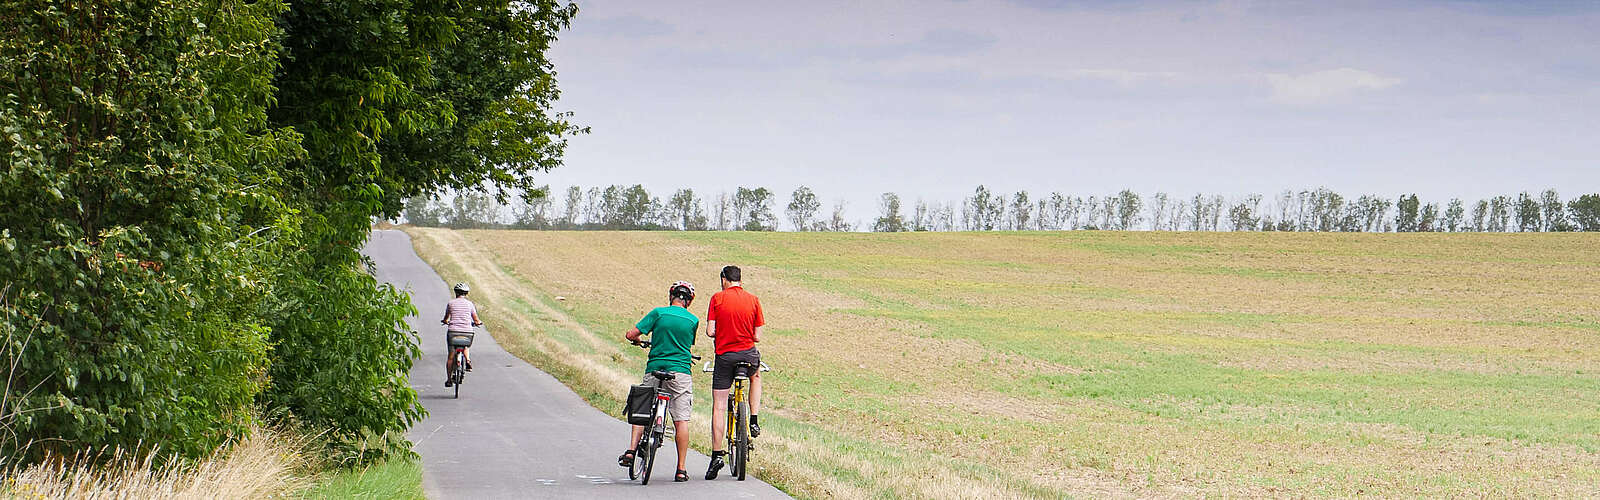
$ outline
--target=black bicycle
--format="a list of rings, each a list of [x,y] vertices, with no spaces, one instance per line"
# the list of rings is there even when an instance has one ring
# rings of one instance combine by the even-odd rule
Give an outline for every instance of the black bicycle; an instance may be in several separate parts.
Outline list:
[[[464,380],[466,369],[466,349],[472,345],[475,333],[470,332],[448,331],[447,335],[451,352],[447,362],[447,371],[449,380],[454,388],[454,398],[459,398],[460,388]]]
[[[672,396],[661,387],[666,381],[675,378],[674,372],[658,370],[648,374],[656,379],[653,404],[649,405],[648,424],[635,445],[633,462],[629,470],[630,480],[642,478],[641,485],[648,484],[658,448],[675,432],[674,427],[670,425],[668,405]],[[648,349],[652,345],[650,341],[635,341],[635,345]],[[700,360],[701,356],[691,356],[695,360]]]

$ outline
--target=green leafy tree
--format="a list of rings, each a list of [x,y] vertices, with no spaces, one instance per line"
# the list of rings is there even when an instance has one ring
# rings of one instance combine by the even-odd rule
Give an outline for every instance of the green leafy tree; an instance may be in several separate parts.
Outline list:
[[[821,204],[811,189],[805,186],[801,186],[792,193],[791,200],[786,208],[786,213],[790,222],[794,226],[796,231],[805,231],[811,228],[811,222],[821,208]]]
[[[1584,194],[1568,202],[1568,208],[1573,222],[1580,231],[1600,231],[1600,194]]]
[[[1462,200],[1453,197],[1450,201],[1445,211],[1443,225],[1445,230],[1452,232],[1457,232],[1463,229],[1464,216],[1465,212]]]
[[[1434,203],[1429,203],[1424,205],[1419,215],[1418,222],[1418,230],[1425,232],[1434,232],[1439,230],[1438,224],[1439,214],[1438,204]]]
[[[752,189],[739,186],[733,198],[734,214],[739,229],[749,231],[776,231],[777,218],[772,211],[773,193],[765,187],[760,187]]]
[[[1234,231],[1252,231],[1257,230],[1259,221],[1255,214],[1262,199],[1261,195],[1251,194],[1229,209],[1229,220]]]
[[[891,193],[883,193],[880,199],[880,215],[873,224],[873,231],[880,232],[901,232],[906,230],[905,223],[900,211],[901,207],[901,202],[897,194]]]
[[[1012,229],[1017,230],[1026,230],[1033,217],[1033,207],[1025,190],[1021,190],[1014,194],[1011,204],[1011,220],[1009,221]]]
[[[1559,195],[1553,188],[1541,193],[1539,201],[1542,214],[1543,230],[1548,231],[1570,231],[1574,228],[1566,211],[1566,206],[1562,201]]]
[[[1401,195],[1396,205],[1397,211],[1395,222],[1395,228],[1396,232],[1416,232],[1419,228],[1419,209],[1420,203],[1418,197],[1414,194],[1410,195]]]
[[[272,194],[284,161],[300,154],[294,131],[269,127],[263,114],[277,57],[272,20],[285,9],[279,2],[206,1],[126,2],[108,0],[71,2],[18,1],[0,8],[0,153],[6,160],[0,185],[0,307],[1,348],[15,363],[3,399],[14,414],[0,439],[0,466],[32,461],[47,453],[66,456],[104,446],[157,451],[161,457],[204,455],[248,426],[254,398],[265,382],[269,348],[268,328],[258,313],[274,289],[275,253],[285,249],[278,236],[287,230],[261,226],[293,216]]]
[[[1540,231],[1542,229],[1541,220],[1541,209],[1538,201],[1527,192],[1522,192],[1518,197],[1517,201],[1514,206],[1518,230],[1520,232]]]

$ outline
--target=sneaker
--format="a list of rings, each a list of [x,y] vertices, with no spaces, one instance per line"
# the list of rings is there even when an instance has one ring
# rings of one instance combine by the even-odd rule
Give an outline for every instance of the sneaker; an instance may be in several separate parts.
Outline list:
[[[753,438],[759,437],[761,433],[761,429],[759,425],[755,422],[751,422],[749,429],[750,437]]]
[[[724,452],[713,452],[710,463],[705,478],[707,480],[715,480],[721,468],[723,468],[725,464],[723,458]]]
[[[453,383],[451,379],[447,378],[447,379],[444,384],[444,387],[448,388],[453,386]]]
[[[471,361],[470,360],[465,363],[465,369],[468,373],[473,371],[473,365]]]

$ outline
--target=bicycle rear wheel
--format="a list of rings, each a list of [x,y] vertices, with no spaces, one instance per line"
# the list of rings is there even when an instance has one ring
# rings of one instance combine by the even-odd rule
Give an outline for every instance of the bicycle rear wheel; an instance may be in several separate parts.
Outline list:
[[[635,443],[634,454],[634,459],[629,469],[629,480],[638,479],[644,469],[643,450],[647,448],[649,432],[641,433],[640,439]]]
[[[750,441],[749,434],[749,402],[740,401],[737,410],[736,430],[737,434],[736,438],[733,468],[733,472],[738,481],[746,480]]]
[[[452,373],[454,392],[454,398],[458,399],[461,385],[464,378],[464,356],[460,351],[456,351],[454,358],[454,366]]]

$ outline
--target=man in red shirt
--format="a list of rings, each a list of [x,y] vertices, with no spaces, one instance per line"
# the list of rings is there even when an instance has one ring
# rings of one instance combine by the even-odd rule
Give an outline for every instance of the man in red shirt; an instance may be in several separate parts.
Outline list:
[[[754,344],[760,341],[764,319],[759,299],[742,288],[742,273],[740,268],[731,265],[723,268],[720,275],[722,290],[711,297],[707,314],[707,334],[714,339],[715,365],[712,384],[713,396],[711,427],[713,452],[706,476],[707,480],[715,479],[719,470],[724,466],[724,433],[726,426],[727,410],[722,402],[726,401],[733,383],[735,365],[741,361],[760,366],[760,354]],[[760,434],[757,415],[760,407],[761,395],[760,370],[753,370],[748,374],[750,385],[750,431],[752,439]]]

